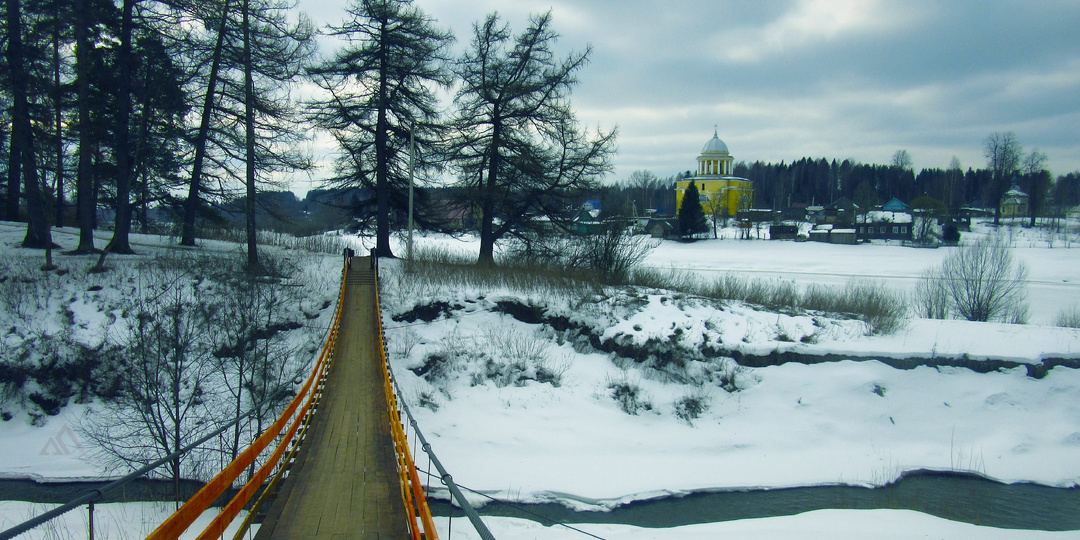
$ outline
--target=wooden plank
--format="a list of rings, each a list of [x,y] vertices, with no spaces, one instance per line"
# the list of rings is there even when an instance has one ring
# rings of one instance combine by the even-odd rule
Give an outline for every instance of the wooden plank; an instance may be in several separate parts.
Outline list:
[[[347,284],[339,337],[331,373],[327,383],[322,404],[290,476],[284,483],[256,538],[408,538],[407,520],[400,494],[378,354],[378,334],[375,324],[373,279],[366,260],[357,258]]]

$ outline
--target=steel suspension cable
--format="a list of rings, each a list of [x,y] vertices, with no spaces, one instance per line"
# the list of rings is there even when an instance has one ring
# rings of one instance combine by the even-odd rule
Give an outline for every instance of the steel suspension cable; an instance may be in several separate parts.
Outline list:
[[[521,512],[535,517],[544,522],[548,522],[553,525],[557,525],[565,527],[579,533],[601,540],[606,540],[604,538],[575,527],[563,522],[547,517],[535,512],[526,509],[517,504],[510,501],[502,501],[484,493],[459,484],[459,487],[477,495],[484,497],[492,501],[509,505]],[[424,471],[419,471],[432,476]]]

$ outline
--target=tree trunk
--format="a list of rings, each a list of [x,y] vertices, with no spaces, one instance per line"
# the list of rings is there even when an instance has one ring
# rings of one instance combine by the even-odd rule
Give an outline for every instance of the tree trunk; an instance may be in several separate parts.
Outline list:
[[[1041,203],[1039,199],[1041,191],[1041,173],[1034,173],[1032,176],[1032,182],[1031,193],[1029,197],[1029,208],[1030,220],[1029,227],[1035,227],[1036,225],[1038,208]]]
[[[385,61],[387,53],[385,39],[380,41],[380,51],[382,60],[380,64],[379,83],[379,99],[375,133],[377,218],[376,223],[377,232],[376,249],[376,257],[394,257],[389,244],[390,233],[390,203],[389,199],[390,193],[387,175],[388,160],[387,151],[387,133],[388,129],[387,106],[387,75],[385,69]]]
[[[150,114],[142,114],[140,120],[140,124],[137,130],[136,140],[134,144],[133,162],[134,164],[132,176],[134,186],[140,193],[136,207],[138,211],[138,220],[141,232],[146,234],[149,230],[148,225],[148,208],[150,196],[149,191],[149,181],[144,160],[144,150],[149,134]],[[150,77],[148,75],[142,82],[140,96],[149,96]],[[149,108],[148,99],[145,108]],[[133,208],[133,214],[137,213]]]
[[[19,221],[20,200],[22,179],[21,174],[21,156],[19,150],[23,144],[21,132],[21,127],[16,123],[12,124],[9,143],[8,182],[4,213],[6,221]],[[10,86],[14,87],[16,78],[15,67],[23,65],[22,59],[21,36],[21,14],[18,0],[6,0],[6,22],[8,34],[8,44],[6,53],[8,65],[13,67],[9,70]]]
[[[229,8],[229,1],[223,7],[222,19],[212,57],[212,63],[203,105],[199,131],[193,144],[195,148],[191,181],[189,185],[189,193],[184,205],[184,212],[181,239],[180,245],[195,246],[195,223],[200,202],[201,178],[213,109],[214,95],[217,84],[224,42],[226,34]]]
[[[996,226],[1000,225],[1001,211],[1001,199],[1003,195],[1001,192],[1001,190],[996,187],[1000,183],[1000,179],[995,185],[994,192],[996,196],[991,202],[994,206],[994,225]]]
[[[481,266],[494,266],[494,248],[495,240],[494,221],[495,203],[494,198],[497,193],[499,146],[501,142],[501,121],[497,105],[493,112],[492,135],[487,177],[485,185],[481,187],[482,208],[480,238],[480,246],[477,264]]]
[[[12,118],[12,151],[13,163],[17,165],[12,173],[17,182],[21,175],[27,200],[28,227],[22,246],[47,249],[52,247],[50,230],[36,165],[32,126],[28,108],[28,77],[25,66],[21,35],[22,30],[19,0],[8,0],[6,8],[7,27],[9,32],[7,55],[12,102],[11,112]],[[18,198],[14,199],[17,207]]]
[[[26,195],[28,224],[26,235],[22,244],[23,247],[44,249],[48,250],[53,247],[47,209],[38,175],[33,148],[33,135],[28,114],[24,113],[23,119],[25,132],[24,143],[21,149],[24,184],[24,190]],[[17,116],[13,114],[13,123]],[[47,261],[47,267],[52,265]]]
[[[76,188],[77,222],[80,230],[79,241],[76,253],[90,253],[95,251],[93,234],[95,215],[95,190],[92,168],[92,157],[90,125],[90,85],[89,81],[91,44],[87,27],[89,19],[87,12],[87,0],[74,0],[74,30],[76,41],[76,70],[79,132],[78,139],[78,165],[76,175]]]
[[[244,0],[242,9],[243,29],[243,55],[245,83],[244,97],[245,101],[245,142],[246,164],[246,213],[247,263],[248,271],[253,273],[260,272],[257,247],[255,212],[256,208],[256,166],[254,117],[255,113],[254,88],[252,69],[252,63],[250,17],[250,0]]]
[[[121,28],[119,59],[119,75],[117,93],[118,109],[115,127],[117,172],[116,212],[113,237],[106,249],[114,253],[125,254],[133,253],[129,243],[129,235],[131,227],[131,208],[130,199],[131,177],[131,155],[129,147],[129,122],[131,105],[130,90],[133,11],[135,0],[123,0],[123,12]]]
[[[55,201],[55,226],[64,227],[65,198],[64,191],[64,177],[65,169],[64,164],[65,146],[63,138],[62,97],[61,65],[60,52],[60,25],[54,25],[53,34],[53,70],[54,81],[53,98],[54,114],[56,167],[54,187],[56,196]]]

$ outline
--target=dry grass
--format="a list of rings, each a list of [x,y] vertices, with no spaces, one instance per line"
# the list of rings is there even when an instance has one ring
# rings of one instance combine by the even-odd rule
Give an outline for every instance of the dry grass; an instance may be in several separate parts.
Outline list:
[[[904,297],[879,282],[868,280],[852,280],[842,287],[831,287],[820,285],[811,285],[801,292],[793,281],[757,279],[749,279],[728,273],[711,280],[684,271],[647,268],[636,271],[631,278],[631,284],[650,288],[674,290],[720,300],[738,301],[761,306],[770,310],[797,309],[855,316],[867,324],[869,334],[892,333],[902,327],[908,315],[908,306]]]

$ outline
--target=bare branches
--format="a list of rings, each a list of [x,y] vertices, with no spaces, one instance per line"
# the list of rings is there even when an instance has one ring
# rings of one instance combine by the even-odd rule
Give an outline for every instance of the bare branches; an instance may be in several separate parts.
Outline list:
[[[522,236],[542,224],[566,220],[569,199],[588,188],[611,169],[610,159],[615,147],[615,130],[592,134],[579,128],[568,100],[579,70],[588,62],[589,50],[570,54],[558,60],[551,49],[559,36],[551,29],[551,12],[532,17],[526,30],[515,38],[497,14],[490,14],[482,24],[475,25],[472,47],[456,65],[461,85],[454,102],[459,111],[452,125],[455,133],[451,148],[460,176],[462,206],[474,206],[480,210],[480,264],[494,263],[494,243],[504,236]]]
[[[1014,173],[1019,167],[1023,149],[1015,133],[1011,132],[996,132],[988,136],[984,141],[984,152],[987,159],[987,164],[992,173],[992,198],[991,202],[995,208],[995,224],[999,224],[1001,211],[999,201],[1006,188],[1007,176]]]
[[[1016,260],[1005,240],[999,236],[989,236],[962,247],[945,259],[940,266],[924,273],[924,282],[919,286],[916,302],[921,315],[934,318],[944,318],[949,312],[971,321],[989,321],[1024,322],[1027,314],[1026,289],[1027,269],[1021,261]],[[941,304],[947,300],[947,307]]]

